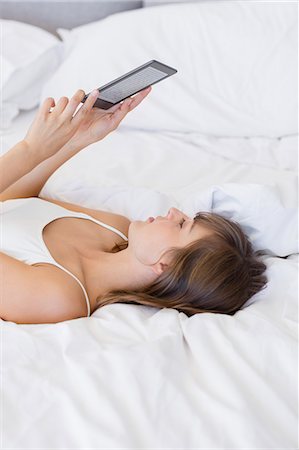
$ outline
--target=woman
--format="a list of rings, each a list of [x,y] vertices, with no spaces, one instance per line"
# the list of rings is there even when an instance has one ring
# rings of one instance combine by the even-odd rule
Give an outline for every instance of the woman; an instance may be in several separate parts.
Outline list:
[[[265,286],[266,278],[263,274],[266,267],[259,259],[239,225],[214,213],[198,213],[193,219],[175,208],[171,208],[166,216],[131,222],[124,216],[103,211],[94,210],[77,205],[39,197],[40,191],[53,172],[69,159],[90,144],[100,140],[117,128],[128,112],[133,110],[150,92],[150,88],[112,108],[107,112],[93,107],[99,91],[93,91],[82,106],[78,108],[85,94],[81,89],[70,100],[64,96],[55,104],[54,98],[47,98],[42,104],[24,139],[0,158],[0,199],[2,203],[2,246],[0,255],[1,273],[1,294],[0,317],[4,320],[20,323],[53,323],[88,316],[98,308],[108,304],[122,302],[158,307],[174,308],[189,315],[202,312],[215,312],[232,315],[241,308],[247,300]]]

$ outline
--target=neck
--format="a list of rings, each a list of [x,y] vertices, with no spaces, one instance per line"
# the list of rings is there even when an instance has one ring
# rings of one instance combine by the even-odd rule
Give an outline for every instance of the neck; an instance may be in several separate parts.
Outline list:
[[[144,287],[154,280],[154,273],[149,269],[143,266],[131,256],[129,248],[116,253],[100,252],[94,257],[85,259],[84,272],[87,291],[92,304],[95,306],[97,297],[98,299],[112,290],[135,290]]]

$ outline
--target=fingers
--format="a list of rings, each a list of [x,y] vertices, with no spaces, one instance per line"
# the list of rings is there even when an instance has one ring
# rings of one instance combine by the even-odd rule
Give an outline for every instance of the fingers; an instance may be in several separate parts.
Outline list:
[[[129,109],[131,111],[140,104],[143,99],[151,92],[151,86],[149,86],[149,87],[141,91],[134,97],[133,96],[132,102]]]
[[[83,99],[85,95],[84,91],[80,89],[74,95],[70,100],[66,97],[61,97],[56,104],[53,98],[47,98],[44,102],[41,107],[41,113],[45,114],[49,113],[51,108],[53,108],[52,113],[52,117],[57,116],[63,115],[62,119],[67,120],[67,119],[71,120],[77,108]],[[85,103],[83,113],[85,109],[89,110],[91,109],[97,97],[98,96],[93,96],[89,95]],[[98,91],[96,90],[96,91],[98,95]]]
[[[115,112],[116,110],[121,108],[122,104],[123,103],[118,103],[116,104],[107,110],[108,111],[106,112],[110,114]],[[103,111],[102,109],[101,111]]]
[[[75,125],[79,124],[86,116],[90,112],[94,105],[99,95],[99,91],[95,88],[88,96],[86,100],[79,110],[76,113],[71,122]]]
[[[66,97],[61,97],[55,106],[55,100],[50,97],[46,99],[43,103],[40,108],[40,114],[44,116],[49,115],[51,107],[52,108],[51,115],[52,118],[60,117],[62,120],[62,122],[72,121],[72,125],[74,119],[74,126],[80,123],[85,116],[92,108],[100,92],[97,90],[92,91],[88,96],[83,106],[76,111],[79,105],[82,101],[85,95],[84,91],[80,89],[72,96],[70,100]]]
[[[130,105],[132,104],[133,100],[132,98],[128,98],[126,99],[125,99],[121,106],[112,114],[111,113],[110,121],[112,122],[110,122],[113,128],[116,128],[119,124],[124,118],[130,110]]]
[[[90,111],[92,108],[95,102],[99,95],[99,91],[96,89],[92,91],[88,96],[82,107],[80,108],[81,114],[84,110],[86,111]]]
[[[69,101],[67,97],[61,97],[57,103],[56,104],[55,110],[55,114],[61,114],[65,109]]]
[[[122,108],[125,109],[128,103],[124,104],[125,100],[129,103],[131,101],[129,109],[130,111],[136,107],[150,92],[152,88],[149,85],[149,87],[141,91],[134,97],[129,97],[122,102],[124,103],[119,103],[110,108],[107,112],[112,113],[113,113],[118,109]]]
[[[130,110],[130,106],[133,102],[133,99],[130,97],[126,99],[123,102],[113,115],[113,116],[118,113],[122,115],[126,115],[129,111]]]
[[[76,111],[79,105],[82,101],[85,95],[84,91],[80,89],[73,96],[70,100],[66,97],[61,97],[55,106],[55,100],[50,97],[44,100],[44,101],[40,108],[40,113],[43,115],[47,115],[52,107],[52,117],[55,115],[61,115],[63,120],[71,120],[75,124],[80,122],[83,118],[92,108],[99,95],[99,91],[95,90],[90,93],[82,106]],[[113,117],[117,112],[121,118],[125,116],[129,110],[131,111],[140,104],[143,99],[148,95],[151,90],[151,85],[149,87],[141,91],[132,98],[128,98],[120,105],[116,105],[110,109],[109,113],[113,113]]]
[[[63,120],[71,120],[77,108],[83,99],[85,95],[84,91],[80,89],[70,98],[70,99],[67,105],[61,115]]]
[[[40,107],[39,112],[40,114],[44,116],[48,114],[50,111],[51,107],[53,107],[55,106],[55,102],[53,98],[50,97],[45,99]]]
[[[113,124],[114,128],[115,126],[116,128],[126,115],[127,113],[131,111],[138,106],[145,97],[150,93],[152,87],[148,87],[148,88],[141,91],[135,96],[132,98],[127,98],[123,103],[111,116],[111,120]]]

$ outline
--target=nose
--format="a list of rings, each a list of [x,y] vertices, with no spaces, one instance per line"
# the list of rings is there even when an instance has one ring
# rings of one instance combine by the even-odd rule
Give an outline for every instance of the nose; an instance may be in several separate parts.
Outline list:
[[[178,209],[174,207],[171,207],[168,212],[167,217],[167,218],[177,220],[181,220],[183,218],[187,220],[189,217],[181,211]]]
[[[179,211],[177,208],[173,207],[171,207],[168,212],[167,214],[167,218],[171,218],[169,219],[176,217],[178,215]]]

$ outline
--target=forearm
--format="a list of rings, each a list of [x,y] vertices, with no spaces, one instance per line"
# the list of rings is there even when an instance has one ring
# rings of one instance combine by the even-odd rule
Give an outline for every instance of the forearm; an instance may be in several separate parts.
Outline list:
[[[10,199],[15,198],[33,197],[38,195],[49,178],[57,169],[83,148],[73,145],[69,142],[63,147],[53,156],[43,161],[38,162],[36,158],[29,157],[25,158],[24,153],[20,152],[22,157],[16,153],[18,152],[11,153],[17,146],[13,147],[9,152],[0,158],[1,164],[1,173],[6,174],[4,183],[2,179],[5,177],[1,177],[1,191],[5,197]],[[7,154],[6,161],[4,159]],[[21,146],[17,149],[20,150]]]
[[[20,141],[11,149],[0,158],[0,191],[1,193],[14,183],[25,175],[30,172],[40,163],[37,159],[31,152],[29,148],[24,141]]]

